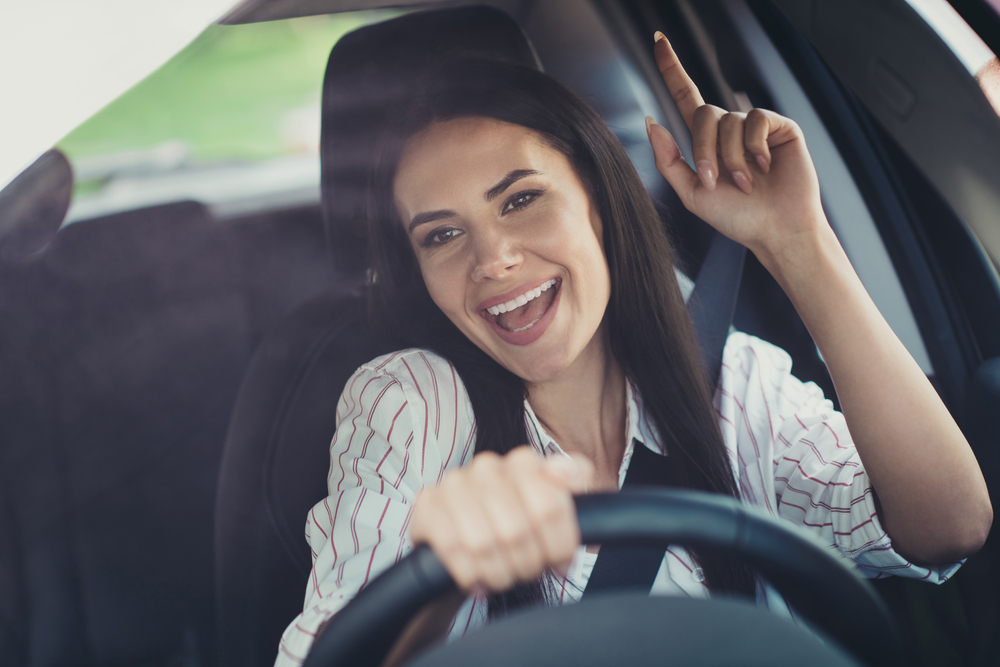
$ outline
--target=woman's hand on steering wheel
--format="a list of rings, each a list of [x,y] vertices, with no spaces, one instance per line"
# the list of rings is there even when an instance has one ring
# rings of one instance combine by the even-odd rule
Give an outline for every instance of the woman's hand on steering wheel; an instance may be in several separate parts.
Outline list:
[[[449,470],[438,486],[425,488],[416,499],[409,536],[414,544],[428,543],[461,590],[476,594],[504,591],[517,582],[534,580],[548,567],[563,576],[567,573],[580,542],[580,532],[572,496],[586,491],[593,475],[593,467],[588,460],[557,456],[542,459],[529,447],[518,447],[502,457],[489,451],[476,455],[469,466]]]
[[[688,166],[670,132],[647,117],[647,129],[658,169],[678,194],[684,206],[728,237],[746,246],[756,253],[782,248],[801,234],[809,235],[827,224],[821,207],[818,180],[800,128],[795,122],[772,111],[753,109],[747,113],[731,112],[705,103],[697,87],[684,69],[669,42],[661,33],[657,33],[654,50],[658,68],[692,136],[693,156],[697,171]]]

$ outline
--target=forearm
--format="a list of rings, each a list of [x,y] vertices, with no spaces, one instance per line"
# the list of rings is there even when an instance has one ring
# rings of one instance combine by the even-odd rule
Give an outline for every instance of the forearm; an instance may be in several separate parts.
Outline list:
[[[792,243],[774,244],[774,248],[755,249],[755,253],[785,290],[809,330],[828,367],[853,439],[880,501],[879,516],[897,551],[914,559],[930,562],[953,559],[974,552],[984,541],[992,520],[992,510],[982,474],[967,442],[926,377],[882,317],[862,285],[826,220]]]

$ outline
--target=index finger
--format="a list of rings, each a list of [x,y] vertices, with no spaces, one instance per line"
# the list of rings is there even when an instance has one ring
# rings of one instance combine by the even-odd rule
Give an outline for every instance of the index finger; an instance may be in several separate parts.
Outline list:
[[[662,32],[655,32],[654,53],[657,65],[663,79],[689,130],[693,131],[694,113],[697,108],[705,104],[700,92],[694,82],[685,71],[671,45]]]

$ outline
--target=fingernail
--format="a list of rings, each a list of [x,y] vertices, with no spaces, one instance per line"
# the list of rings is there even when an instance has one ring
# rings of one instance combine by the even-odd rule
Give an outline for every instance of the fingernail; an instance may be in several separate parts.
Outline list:
[[[656,31],[655,33],[654,31],[654,44],[662,39],[666,39],[664,34],[660,31]]]
[[[732,171],[733,180],[740,189],[747,194],[752,193],[752,183],[748,175],[744,172],[740,170]]]
[[[716,183],[716,175],[712,164],[706,160],[702,160],[697,163],[697,171],[702,182],[708,190],[714,190]]]
[[[769,161],[762,155],[756,155],[755,158],[757,163],[761,170],[765,173],[769,173],[769,167],[770,169]]]
[[[683,159],[680,149],[673,137],[666,128],[659,124],[649,116],[646,120],[647,131],[650,143],[653,144],[652,132],[657,131],[668,143],[665,149],[661,144],[661,149],[657,156],[658,159],[662,158],[666,161],[665,164],[671,164],[677,159]]]

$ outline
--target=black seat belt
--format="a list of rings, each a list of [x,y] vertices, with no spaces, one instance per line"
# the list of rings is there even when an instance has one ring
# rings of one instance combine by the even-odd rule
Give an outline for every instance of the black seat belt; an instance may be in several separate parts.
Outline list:
[[[687,306],[693,321],[703,360],[713,389],[718,380],[721,369],[723,351],[735,310],[745,256],[745,247],[715,232]],[[582,597],[613,589],[639,589],[649,593],[664,556],[666,545],[656,546],[631,544],[603,545]],[[656,454],[638,441],[633,441],[634,449],[622,488],[641,486],[665,486],[673,484],[669,457]]]
[[[648,594],[665,554],[666,545],[657,546],[637,544],[621,543],[602,545],[582,597],[613,589],[641,589]],[[637,440],[633,440],[633,452],[622,488],[633,488],[647,486],[664,486],[672,479],[669,457],[656,454]]]
[[[703,361],[713,390],[720,375],[723,351],[735,310],[745,258],[746,248],[716,231],[697,278],[694,289],[687,303],[688,310],[693,322]]]

